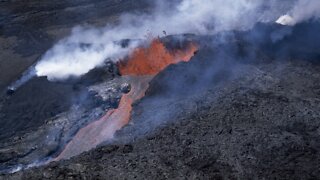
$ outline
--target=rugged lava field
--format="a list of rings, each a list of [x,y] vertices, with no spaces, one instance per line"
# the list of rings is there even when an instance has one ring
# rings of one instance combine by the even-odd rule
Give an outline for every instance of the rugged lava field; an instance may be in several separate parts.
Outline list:
[[[79,78],[71,78],[65,81],[52,82],[43,77],[34,77],[12,94],[8,93],[6,88],[61,38],[67,36],[73,27],[80,24],[85,25],[103,26],[106,22],[117,23],[118,15],[124,12],[149,11],[149,5],[146,1],[120,0],[80,0],[59,2],[43,1],[0,1],[0,175],[0,179],[175,179],[320,179],[320,35],[312,35],[320,30],[320,23],[316,21],[301,23],[293,27],[288,27],[272,23],[257,23],[252,29],[241,31],[227,31],[212,35],[181,34],[164,36],[156,39],[168,52],[150,58],[160,59],[176,53],[182,56],[180,52],[191,42],[196,44],[196,51],[190,59],[172,64],[152,77],[147,77],[148,86],[143,96],[136,98],[132,105],[129,123],[115,133],[114,136],[95,148],[70,158],[60,160],[59,155],[83,127],[104,116],[106,111],[121,107],[121,98],[136,87],[133,81],[121,71],[122,64],[108,62]],[[137,56],[151,51],[145,47],[136,52]],[[88,133],[102,135],[93,131],[83,131]],[[134,40],[124,40],[123,45]],[[136,67],[127,72],[137,71]],[[86,142],[92,146],[93,142]]]

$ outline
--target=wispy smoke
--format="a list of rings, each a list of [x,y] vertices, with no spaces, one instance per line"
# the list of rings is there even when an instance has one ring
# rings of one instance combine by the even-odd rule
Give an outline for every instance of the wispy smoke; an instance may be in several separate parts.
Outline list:
[[[89,29],[79,27],[74,29],[70,37],[63,39],[45,54],[35,68],[37,76],[47,76],[49,80],[67,78],[71,76],[79,76],[84,74],[94,68],[103,64],[106,59],[110,59],[116,61],[128,55],[139,43],[130,43],[129,46],[124,47],[118,42],[124,39],[145,39],[146,34],[150,33],[154,36],[188,33],[199,34],[212,34],[227,30],[244,30],[250,28],[258,22],[274,22],[277,18],[290,10],[292,2],[272,0],[266,2],[263,0],[214,0],[210,1],[200,0],[181,0],[175,3],[171,1],[156,1],[151,14],[126,14],[121,16],[117,25],[109,25],[100,29],[89,28]],[[296,6],[292,11],[297,21],[301,19],[297,18],[302,16],[302,12],[298,13]],[[307,4],[309,7],[312,2],[319,4],[318,0],[309,0],[311,3]],[[314,14],[316,10],[310,14],[304,13],[304,17]],[[300,0],[298,4],[303,2]],[[294,14],[301,14],[299,16]]]
[[[320,1],[318,0],[298,0],[295,4],[293,8],[286,14],[280,17],[276,22],[283,25],[294,25],[303,21],[306,21],[313,18],[319,18],[320,16]]]
[[[24,84],[34,77],[36,76],[35,66],[31,66],[29,69],[22,74],[21,78],[11,84],[8,88],[10,90],[15,90],[17,89]]]
[[[135,47],[137,46],[138,42],[133,41],[129,43],[129,45],[125,47],[121,47],[121,43],[115,41],[119,38],[115,37],[116,32],[107,30],[103,32],[101,31],[96,31],[91,29],[87,30],[80,28],[75,28],[73,31],[71,36],[61,41],[51,49],[45,54],[40,62],[36,65],[35,69],[38,76],[47,76],[49,80],[62,79],[67,78],[71,76],[79,76],[84,74],[96,67],[103,64],[108,57],[111,60],[115,61],[123,57]]]

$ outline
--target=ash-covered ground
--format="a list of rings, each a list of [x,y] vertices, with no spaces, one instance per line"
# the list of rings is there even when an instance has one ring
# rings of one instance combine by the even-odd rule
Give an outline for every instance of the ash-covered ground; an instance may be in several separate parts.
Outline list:
[[[177,46],[182,38],[199,43],[199,50],[189,62],[170,66],[160,73],[152,80],[144,98],[134,103],[131,120],[129,124],[116,133],[115,138],[90,151],[66,160],[24,170],[11,174],[7,172],[44,162],[50,157],[55,157],[71,137],[82,127],[101,116],[106,109],[117,107],[121,95],[130,88],[117,72],[117,68],[111,63],[94,70],[79,79],[71,79],[65,82],[49,82],[44,78],[34,78],[11,95],[6,94],[6,86],[13,81],[48,48],[39,44],[40,50],[29,55],[24,54],[18,50],[30,53],[29,46],[16,42],[16,38],[29,43],[25,35],[18,36],[6,33],[9,28],[1,28],[1,39],[12,44],[8,43],[1,55],[1,63],[7,66],[1,66],[1,80],[3,92],[0,110],[0,168],[3,172],[0,179],[185,179],[318,179],[320,175],[320,63],[320,37],[314,33],[320,31],[319,22],[309,22],[290,27],[271,24],[257,24],[252,30],[244,31],[224,32],[216,35],[196,36],[191,34],[165,37],[161,39],[168,48]],[[40,20],[33,25],[24,20],[14,19],[14,14],[30,12],[30,21],[34,21],[48,13],[73,13],[92,7],[87,1],[83,1],[84,7],[78,7],[80,1],[67,7],[59,8],[21,12],[0,10],[12,15],[1,19],[1,25],[8,24],[14,29],[20,21],[36,29],[41,26],[40,31],[53,39],[47,42],[49,47],[66,32],[56,32],[65,28],[67,32],[76,22],[49,21],[47,25]],[[114,16],[133,7],[142,8],[132,1],[114,1],[112,7],[107,0],[99,3],[114,10]],[[109,18],[111,14],[103,14],[97,12],[104,21]],[[100,23],[89,13],[87,19]],[[6,1],[3,7],[7,7],[13,3]],[[54,31],[60,35],[50,35],[49,31]],[[32,29],[31,34],[40,34]],[[49,3],[43,6],[52,7]]]

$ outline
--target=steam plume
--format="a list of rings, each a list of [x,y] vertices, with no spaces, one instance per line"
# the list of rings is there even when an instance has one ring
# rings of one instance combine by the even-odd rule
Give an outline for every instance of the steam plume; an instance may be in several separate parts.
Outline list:
[[[123,15],[120,19],[118,26],[107,26],[101,29],[87,29],[79,27],[74,29],[70,37],[62,40],[46,53],[41,60],[35,67],[37,76],[47,76],[49,80],[62,79],[72,76],[79,76],[102,64],[108,58],[117,61],[130,53],[139,43],[134,43],[125,48],[115,42],[117,42],[123,39],[134,39],[138,38],[143,39],[147,32],[151,32],[156,36],[162,34],[164,30],[169,34],[182,33],[199,33],[201,34],[224,29],[231,29],[241,25],[237,20],[241,16],[247,16],[255,8],[256,3],[243,0],[235,2],[231,0],[219,0],[210,2],[206,2],[193,0],[185,0],[177,4],[173,11],[168,11],[165,3],[156,3],[156,8],[153,14],[137,14]],[[215,20],[216,27],[212,26]]]
[[[146,34],[151,33],[155,36],[189,33],[198,34],[213,34],[221,31],[230,30],[245,30],[251,28],[256,22],[273,22],[280,16],[286,12],[290,11],[292,3],[285,1],[271,0],[267,2],[263,0],[214,0],[210,1],[200,0],[182,0],[178,1],[155,1],[155,6],[151,14],[130,14],[122,15],[117,25],[109,25],[100,29],[78,27],[73,30],[71,36],[62,40],[46,53],[35,68],[37,76],[47,76],[49,80],[62,79],[72,76],[80,76],[86,73],[92,69],[103,64],[106,59],[110,59],[116,61],[126,56],[141,43],[135,42],[126,47],[122,47],[118,42],[124,39],[144,39]],[[297,8],[304,0],[300,0],[292,11],[292,15],[295,21],[300,21],[315,14],[318,9],[309,9],[311,13],[304,13]],[[309,0],[306,8],[319,7],[314,5],[314,3],[319,4],[318,0]]]
[[[318,0],[298,0],[295,5],[287,14],[280,17],[276,22],[283,25],[294,25],[303,21],[305,21],[314,18],[319,18],[320,16],[320,1]]]
[[[71,76],[78,76],[82,75],[86,73],[92,69],[102,64],[108,58],[115,61],[116,60],[124,57],[133,48],[137,46],[138,42],[132,42],[125,48],[122,47],[121,44],[114,42],[112,37],[108,34],[103,34],[102,36],[106,36],[102,40],[98,38],[101,36],[91,30],[85,33],[83,30],[75,29],[72,36],[66,39],[61,41],[45,54],[40,62],[36,65],[35,69],[37,76],[47,76],[49,80],[63,79],[67,78]],[[82,34],[86,37],[81,38],[80,34]]]
[[[37,75],[36,74],[36,73],[34,65],[33,67],[32,65],[29,69],[22,74],[21,78],[11,84],[8,88],[9,90],[13,90],[13,91],[17,89],[24,84]]]

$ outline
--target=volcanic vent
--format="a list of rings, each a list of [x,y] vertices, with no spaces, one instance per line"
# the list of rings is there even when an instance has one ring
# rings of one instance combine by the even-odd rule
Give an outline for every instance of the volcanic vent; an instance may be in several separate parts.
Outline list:
[[[96,121],[81,129],[67,145],[61,153],[55,160],[66,159],[91,149],[104,142],[113,138],[115,132],[123,127],[129,122],[132,109],[132,103],[140,99],[144,96],[149,84],[150,80],[169,65],[181,62],[188,62],[197,50],[198,48],[194,42],[187,42],[181,47],[176,47],[172,49],[166,48],[165,44],[159,39],[153,39],[147,46],[136,48],[128,58],[119,62],[118,67],[121,75],[131,86],[130,91],[122,96],[119,105],[117,109],[109,110],[103,117]]]

